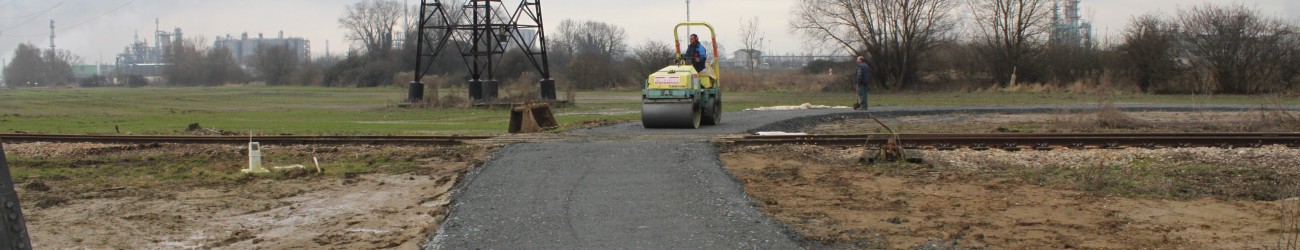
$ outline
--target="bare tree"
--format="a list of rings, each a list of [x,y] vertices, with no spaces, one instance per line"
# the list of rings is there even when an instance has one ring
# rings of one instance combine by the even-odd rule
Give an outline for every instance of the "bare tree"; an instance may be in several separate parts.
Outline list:
[[[33,83],[46,82],[44,77],[45,61],[42,57],[41,50],[34,45],[24,43],[20,43],[15,50],[13,54],[14,58],[10,59],[8,65],[4,65],[4,80],[12,87],[27,87]]]
[[[1050,6],[1053,0],[970,0],[968,4],[975,20],[977,48],[984,57],[995,82],[1000,86],[1010,83],[1013,75],[1025,71],[1026,66],[1041,53],[1048,33],[1051,11]]]
[[[22,43],[15,50],[13,59],[9,61],[9,65],[0,65],[4,67],[4,81],[12,87],[54,86],[73,82],[73,78],[70,63],[80,60],[76,56],[65,50],[54,51],[50,50],[41,51],[41,49],[32,44]]]
[[[1128,69],[1128,74],[1132,76],[1141,91],[1149,92],[1154,84],[1166,82],[1177,74],[1178,66],[1175,56],[1177,33],[1176,26],[1165,20],[1158,13],[1151,13],[1133,18],[1123,35],[1123,42],[1118,49]]]
[[[81,63],[82,59],[78,56],[67,50],[61,50],[47,49],[45,60],[47,64],[46,79],[53,84],[62,84],[71,83],[75,81],[71,66],[73,64]]]
[[[956,6],[956,0],[797,0],[790,26],[795,30],[801,31],[812,40],[836,45],[854,54],[867,56],[876,82],[881,86],[901,88],[918,81],[921,62],[935,49],[946,41],[955,24],[950,14]]]
[[[206,61],[204,49],[199,46],[206,43],[201,40],[197,38],[190,40],[176,40],[172,42],[165,53],[165,59],[167,64],[163,69],[163,75],[167,80],[167,85],[178,86],[193,86],[212,85],[216,83],[207,83],[206,70],[204,63]]]
[[[346,7],[344,15],[338,19],[341,28],[348,30],[347,38],[362,45],[368,55],[378,57],[387,56],[394,46],[394,30],[403,18],[403,6],[400,2],[391,0],[365,0]]]
[[[267,85],[284,85],[290,83],[293,77],[293,74],[300,64],[298,55],[293,49],[285,45],[279,45],[277,46],[262,46],[258,47],[253,59],[253,66],[258,74],[258,77],[265,81]]]
[[[610,57],[618,57],[627,51],[626,38],[626,31],[622,28],[608,23],[593,21],[578,22],[570,19],[562,20],[558,28],[559,33],[552,39],[566,45],[561,47],[571,53],[589,53],[598,54]]]
[[[1284,63],[1279,64],[1284,67],[1281,76],[1285,89],[1290,90],[1295,90],[1300,87],[1300,58],[1300,25],[1292,25],[1291,31],[1284,36],[1284,41],[1279,44],[1284,47],[1282,51],[1285,58]]]
[[[742,20],[739,32],[742,47],[742,51],[746,54],[746,64],[749,68],[750,71],[753,71],[758,63],[758,57],[762,55],[762,51],[761,50],[766,34],[759,29],[759,18],[756,16],[748,20]]]
[[[1287,43],[1292,26],[1279,19],[1264,17],[1256,11],[1239,4],[1227,6],[1207,4],[1180,11],[1178,21],[1183,30],[1180,39],[1185,42],[1184,52],[1198,70],[1209,76],[1214,88],[1222,93],[1237,94],[1250,94],[1274,91],[1281,87],[1276,84],[1287,66],[1282,64],[1286,62],[1286,47],[1295,45]]]
[[[551,62],[559,67],[551,68],[561,74],[568,76],[570,81],[579,83],[578,87],[586,88],[597,87],[616,87],[620,83],[627,83],[630,75],[623,68],[616,65],[622,58],[627,51],[626,38],[626,31],[622,28],[608,23],[593,21],[576,21],[567,19],[560,22],[552,36],[548,36],[549,50]]]
[[[668,59],[674,57],[675,52],[669,44],[658,40],[647,40],[632,50],[630,61],[636,70],[637,75],[648,75],[660,69],[667,64]]]
[[[219,46],[211,49],[207,52],[205,66],[207,72],[205,82],[212,84],[220,84],[236,82],[243,82],[248,76],[234,59],[231,51],[227,47]]]

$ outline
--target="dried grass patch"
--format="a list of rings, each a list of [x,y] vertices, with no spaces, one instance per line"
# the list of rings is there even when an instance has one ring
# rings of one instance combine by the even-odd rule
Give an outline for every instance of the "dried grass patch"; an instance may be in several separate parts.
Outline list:
[[[1270,201],[1300,196],[1295,187],[1300,186],[1300,150],[1277,145],[1258,148],[1181,148],[1159,149],[1083,150],[1064,149],[1049,151],[1032,151],[1010,152],[998,150],[977,151],[968,149],[949,151],[925,150],[910,151],[910,155],[925,160],[917,168],[926,171],[952,171],[973,174],[989,178],[1014,178],[1043,186],[1090,192],[1099,195],[1183,199],[1214,198]],[[863,148],[833,148],[803,145],[799,146],[763,146],[741,147],[725,150],[770,154],[809,160],[811,162],[849,166],[857,165]],[[873,168],[886,173],[908,172],[911,167],[895,169],[886,164]]]

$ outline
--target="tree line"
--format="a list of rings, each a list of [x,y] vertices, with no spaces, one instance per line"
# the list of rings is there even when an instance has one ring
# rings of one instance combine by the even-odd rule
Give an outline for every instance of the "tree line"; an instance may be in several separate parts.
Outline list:
[[[269,85],[300,85],[374,87],[404,84],[410,78],[398,78],[403,73],[409,74],[413,68],[417,45],[415,27],[402,27],[402,2],[390,0],[365,0],[348,5],[338,20],[339,27],[347,32],[347,38],[358,46],[341,56],[327,56],[301,60],[295,49],[283,46],[259,46],[246,68],[238,64],[230,50],[221,46],[208,47],[202,38],[173,41],[165,52],[166,65],[161,70],[163,81],[151,84],[167,86],[213,86],[225,84],[242,84],[259,81]],[[640,85],[630,83],[659,68],[674,53],[666,42],[647,41],[636,47],[628,46],[624,29],[608,23],[592,21],[561,20],[554,34],[549,35],[548,48],[553,75],[577,88],[608,88]],[[73,80],[68,52],[64,51],[48,57],[33,45],[23,44],[5,71],[5,82],[62,85],[71,84]],[[467,71],[456,47],[469,47],[466,41],[450,41],[457,44],[447,45],[433,63],[434,72],[446,79],[466,79]],[[522,51],[517,48],[502,54],[496,75],[507,83],[516,78],[537,76],[526,72],[535,71]],[[130,86],[140,86],[146,83],[141,76],[121,76],[120,82]],[[27,86],[20,84],[10,84],[16,87]],[[450,81],[457,84],[465,81]]]
[[[817,45],[834,47],[849,54],[866,56],[872,68],[875,87],[889,89],[929,89],[938,87],[995,88],[1021,83],[1033,83],[1059,86],[1080,83],[1099,85],[1108,84],[1150,93],[1195,93],[1258,94],[1300,90],[1296,84],[1300,79],[1300,35],[1296,23],[1263,14],[1240,4],[1206,4],[1179,10],[1174,14],[1151,13],[1132,18],[1117,44],[1053,42],[1055,0],[798,0],[792,14],[791,27],[813,41],[828,41]],[[969,20],[960,23],[953,13],[967,13]]]
[[[26,43],[22,43],[15,49],[14,56],[8,65],[3,65],[4,81],[8,87],[25,87],[56,86],[68,83],[73,81],[72,64],[81,60],[67,50],[42,49],[34,45]]]
[[[1055,0],[795,0],[789,28],[800,33],[810,48],[823,48],[823,53],[866,56],[872,67],[875,88],[899,90],[948,90],[1000,88],[1018,84],[1113,86],[1137,92],[1251,94],[1300,91],[1300,25],[1238,4],[1207,4],[1181,9],[1172,14],[1150,13],[1132,18],[1116,43],[1069,43],[1051,40]],[[284,46],[260,47],[246,70],[236,63],[227,48],[203,48],[201,40],[177,41],[166,54],[170,64],[163,70],[169,86],[203,86],[261,81],[269,85],[304,85],[372,87],[404,84],[408,80],[416,55],[415,27],[402,27],[402,2],[390,0],[367,0],[349,4],[337,22],[356,46],[345,55],[300,60],[296,50]],[[637,88],[646,75],[660,68],[675,52],[666,39],[652,39],[630,45],[624,28],[598,21],[563,19],[547,35],[551,73],[560,82],[574,88]],[[23,43],[5,70],[5,79],[11,86],[72,81],[68,64],[77,58],[69,53],[44,52],[34,46]],[[456,45],[469,46],[463,41],[452,41],[433,63],[433,72],[450,84],[462,84],[468,75]],[[537,77],[523,52],[517,49],[504,53],[497,68],[498,81],[535,83]],[[764,39],[757,18],[743,22],[737,33],[743,51],[754,56]],[[787,74],[815,75],[842,66],[829,62],[812,62],[803,70]]]

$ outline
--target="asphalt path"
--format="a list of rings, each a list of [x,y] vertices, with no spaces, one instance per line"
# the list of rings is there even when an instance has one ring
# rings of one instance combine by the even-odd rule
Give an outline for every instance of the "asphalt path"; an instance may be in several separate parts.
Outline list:
[[[566,133],[577,135],[689,135],[694,134],[707,135],[751,133],[763,131],[801,132],[818,124],[853,118],[864,118],[870,115],[878,117],[893,117],[915,115],[937,115],[951,113],[977,114],[982,113],[1040,113],[1063,112],[1082,112],[1096,109],[1097,105],[1083,104],[1069,105],[988,106],[898,106],[872,107],[870,112],[847,109],[822,109],[763,111],[744,111],[724,113],[722,125],[704,126],[698,129],[646,129],[639,121],[600,127],[572,130]],[[1163,111],[1180,112],[1203,111],[1244,111],[1273,108],[1250,105],[1176,105],[1154,104],[1115,104],[1116,108],[1126,111]],[[1300,108],[1296,106],[1286,106],[1285,109],[1295,110]],[[699,140],[708,140],[706,136]]]
[[[455,194],[449,216],[435,236],[425,247],[431,249],[767,249],[800,249],[779,223],[761,214],[733,177],[723,170],[713,145],[701,142],[621,142],[593,141],[514,144],[500,150],[462,185],[463,192]]]
[[[758,131],[801,131],[822,123],[869,116],[889,117],[954,113],[1009,113],[1084,112],[1095,109],[1096,105],[1042,105],[1005,107],[878,107],[866,112],[843,109],[823,109],[776,111],[748,111],[725,113],[722,124],[694,129],[646,129],[636,122],[566,132],[580,139],[555,142],[513,144],[497,151],[485,164],[468,175],[453,195],[448,217],[426,243],[425,249],[608,249],[612,248],[695,249],[796,249],[801,247],[781,224],[761,214],[736,180],[721,167],[716,148],[706,142],[714,135],[750,133]],[[1118,104],[1118,108],[1127,111],[1244,111],[1265,108],[1245,105],[1168,105]],[[619,135],[688,135],[656,137],[661,139],[616,141]],[[1300,107],[1283,107],[1294,110]]]

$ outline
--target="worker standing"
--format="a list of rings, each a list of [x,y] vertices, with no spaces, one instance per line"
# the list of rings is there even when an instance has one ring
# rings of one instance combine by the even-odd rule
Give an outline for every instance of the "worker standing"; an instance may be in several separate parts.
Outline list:
[[[693,65],[697,72],[701,72],[705,69],[707,58],[707,51],[700,43],[697,34],[690,34],[690,40],[685,57],[691,59]]]
[[[861,110],[865,111],[868,110],[868,88],[870,84],[870,72],[871,74],[870,66],[865,61],[863,56],[857,56],[857,69],[854,81],[856,86],[860,101],[854,105],[854,110]]]

